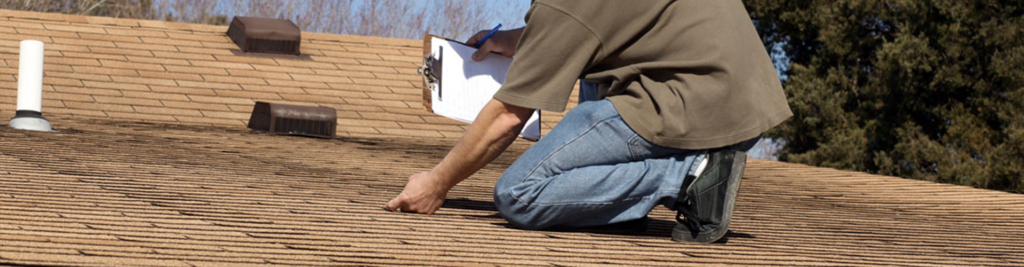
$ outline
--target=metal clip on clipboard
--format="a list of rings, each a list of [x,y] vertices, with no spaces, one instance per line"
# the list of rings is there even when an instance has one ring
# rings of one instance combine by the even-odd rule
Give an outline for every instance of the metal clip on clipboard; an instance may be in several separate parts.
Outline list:
[[[424,76],[424,83],[430,91],[437,90],[438,92],[438,100],[442,100],[443,96],[441,86],[441,81],[442,73],[441,75],[442,66],[440,58],[441,58],[440,54],[443,52],[439,46],[438,55],[431,53],[424,58],[423,63],[417,70],[417,73]]]

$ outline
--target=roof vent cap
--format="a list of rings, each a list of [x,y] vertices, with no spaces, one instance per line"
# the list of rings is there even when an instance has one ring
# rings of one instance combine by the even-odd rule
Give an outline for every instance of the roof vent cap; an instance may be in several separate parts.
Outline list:
[[[256,102],[247,127],[255,130],[266,131],[272,134],[308,136],[314,137],[329,138],[335,137],[337,121],[337,114],[335,109],[327,107],[318,107],[278,104],[262,102]]]
[[[281,19],[274,19],[250,17],[234,17],[229,27],[227,34],[240,48],[244,52],[267,53],[277,54],[300,55],[301,32],[295,24],[289,20]]]

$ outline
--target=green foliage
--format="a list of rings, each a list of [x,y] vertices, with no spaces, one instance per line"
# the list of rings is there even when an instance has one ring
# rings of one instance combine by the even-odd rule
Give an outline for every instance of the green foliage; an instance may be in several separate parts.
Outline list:
[[[795,116],[767,134],[786,143],[779,159],[793,162],[1024,193],[1024,0],[774,0],[770,1],[745,1],[768,49],[783,52],[790,62],[784,73],[786,92]]]

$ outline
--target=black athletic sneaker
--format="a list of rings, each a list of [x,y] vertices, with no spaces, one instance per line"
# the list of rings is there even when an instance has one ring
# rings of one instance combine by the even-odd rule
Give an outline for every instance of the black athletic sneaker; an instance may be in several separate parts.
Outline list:
[[[709,243],[717,241],[725,235],[729,225],[735,201],[744,169],[747,153],[728,148],[711,151],[707,156],[708,162],[702,173],[695,177],[690,175],[684,180],[677,204],[677,218],[678,223],[672,232],[673,240],[682,242]]]

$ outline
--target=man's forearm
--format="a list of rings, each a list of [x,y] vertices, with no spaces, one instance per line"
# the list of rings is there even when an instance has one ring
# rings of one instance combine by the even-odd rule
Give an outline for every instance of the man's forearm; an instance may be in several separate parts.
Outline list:
[[[499,101],[492,99],[482,110],[460,141],[438,165],[432,171],[439,181],[449,189],[476,172],[492,161],[499,155],[514,141],[534,110],[505,104]]]
[[[451,150],[441,162],[430,171],[413,174],[400,194],[385,204],[385,209],[431,214],[439,209],[443,203],[448,191],[457,184],[472,175],[499,156],[514,140],[535,110],[506,104],[493,99],[483,108],[457,145]],[[473,59],[479,61],[484,59],[489,53],[494,52],[508,56],[514,55],[517,40],[521,37],[522,29],[518,29],[508,32],[498,32],[473,54]],[[481,31],[470,39],[467,43],[474,43],[488,33]]]

